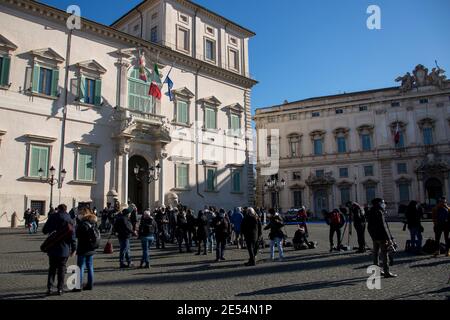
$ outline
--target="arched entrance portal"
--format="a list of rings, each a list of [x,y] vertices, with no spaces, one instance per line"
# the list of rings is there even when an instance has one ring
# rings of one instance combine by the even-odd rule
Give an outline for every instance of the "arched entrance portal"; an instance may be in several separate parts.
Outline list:
[[[147,172],[149,165],[147,161],[143,157],[134,155],[129,159],[128,170],[128,197],[137,207],[139,212],[142,212],[142,210],[147,209],[149,201],[149,193],[147,181],[137,178],[133,170],[137,167]]]
[[[433,206],[437,204],[439,198],[443,196],[443,186],[440,180],[435,178],[431,178],[426,181],[425,185],[425,189],[426,191],[428,204],[433,205]]]

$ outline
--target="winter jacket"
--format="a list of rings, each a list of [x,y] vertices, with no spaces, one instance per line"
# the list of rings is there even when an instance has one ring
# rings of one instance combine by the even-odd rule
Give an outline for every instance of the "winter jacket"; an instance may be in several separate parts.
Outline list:
[[[147,218],[142,218],[139,225],[139,231],[138,233],[140,238],[148,237],[150,236],[154,236],[157,232],[158,229],[156,221],[151,217],[145,217]]]
[[[225,240],[229,235],[229,229],[230,225],[228,219],[225,217],[216,216],[213,220],[212,223],[213,224],[216,238],[218,241],[223,240]]]
[[[232,225],[233,223],[234,230],[236,233],[240,233],[241,231],[241,227],[242,221],[244,217],[242,213],[238,210],[236,210],[231,217]]]
[[[434,224],[437,225],[443,225],[450,224],[449,208],[447,205],[443,204],[438,204],[437,206],[432,209],[432,219]],[[444,217],[446,211],[446,219],[442,219],[443,215]]]
[[[270,229],[269,237],[272,241],[276,238],[283,239],[284,237],[283,229],[284,225],[282,220],[280,216],[276,216],[272,217],[269,223],[264,229],[264,230],[268,230]]]
[[[421,225],[421,218],[422,212],[417,208],[416,207],[412,208],[408,207],[405,214],[407,222],[406,222],[408,226],[409,229],[415,228],[419,228]]]
[[[356,206],[355,206],[350,209],[352,220],[355,226],[360,226],[365,224],[366,222],[366,213],[363,208]]]
[[[118,234],[117,235],[119,240],[125,240],[130,238],[133,233],[133,228],[131,222],[130,222],[128,217],[122,214],[120,214],[116,217],[114,225],[114,232]]]
[[[385,220],[385,212],[382,208],[378,207],[372,207],[369,211],[367,218],[368,225],[367,229],[373,241],[385,241],[390,240]]]
[[[91,240],[91,233],[90,228],[97,228],[97,216],[90,214],[86,214],[82,219],[79,224],[78,223],[76,228],[77,246],[77,255],[82,256],[90,256],[95,254],[96,248],[93,247]]]
[[[196,221],[195,217],[191,214],[187,214],[186,216],[187,222],[188,231],[192,232],[195,231],[195,227]]]
[[[196,219],[197,231],[197,240],[201,241],[202,240],[206,240],[208,236],[208,220],[205,214]]]
[[[260,239],[262,235],[262,226],[261,221],[257,215],[250,214],[246,214],[243,219],[242,221],[241,228],[241,232],[244,236],[246,241],[256,241]]]
[[[48,252],[48,256],[55,257],[69,257],[71,253],[76,252],[76,242],[75,233],[73,230],[72,234],[67,236],[66,239],[62,241],[50,248]],[[70,215],[66,212],[59,212],[50,216],[45,224],[43,228],[43,232],[46,236],[54,231],[59,231],[64,228],[70,223],[73,227],[72,221]]]

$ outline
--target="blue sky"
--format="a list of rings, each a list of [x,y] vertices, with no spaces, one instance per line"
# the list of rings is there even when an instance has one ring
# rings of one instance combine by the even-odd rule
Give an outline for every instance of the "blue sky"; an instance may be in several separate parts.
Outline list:
[[[437,59],[441,68],[447,70],[450,79],[450,1],[446,0],[316,0],[312,1],[298,0],[196,0],[195,2],[208,8],[253,31],[257,34],[250,42],[250,65],[252,77],[260,82],[254,89],[252,97],[253,109],[280,104],[285,100],[292,101],[318,96],[395,86],[396,77],[414,69],[416,65],[420,63],[431,69]],[[44,3],[63,9],[72,4],[80,5],[82,12],[82,16],[109,25],[141,0],[43,0]],[[381,9],[381,30],[368,30],[365,22],[369,16],[366,11],[370,4],[378,5]]]

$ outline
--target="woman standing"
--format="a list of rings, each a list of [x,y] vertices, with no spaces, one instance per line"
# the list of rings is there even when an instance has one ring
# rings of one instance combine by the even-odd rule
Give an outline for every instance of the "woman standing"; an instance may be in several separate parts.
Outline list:
[[[96,250],[99,246],[100,236],[97,225],[97,218],[90,208],[83,208],[79,213],[78,217],[80,221],[76,228],[76,236],[78,240],[77,247],[77,264],[80,269],[80,284],[83,285],[83,281],[84,269],[87,268],[88,274],[88,280],[87,285],[83,287],[83,290],[92,290],[94,281],[94,271],[93,258]],[[81,291],[81,288],[75,289],[72,291]]]
[[[146,267],[148,270],[149,266],[149,251],[151,246],[155,240],[155,236],[158,228],[156,222],[151,215],[150,211],[146,210],[144,213],[139,225],[139,239],[141,240],[142,250],[142,257],[141,261],[140,268]]]
[[[422,214],[418,207],[418,203],[415,201],[411,201],[408,206],[406,212],[406,223],[408,228],[410,232],[411,240],[411,250],[415,253],[420,253],[422,248],[422,236],[423,228],[421,224],[421,216]]]
[[[197,241],[198,251],[196,255],[200,255],[201,251],[201,246],[203,242],[204,250],[204,251],[203,255],[207,255],[207,249],[208,227],[208,221],[207,217],[204,213],[204,212],[200,210],[198,214],[198,217],[196,221],[197,228],[197,232],[196,237]]]
[[[271,259],[274,260],[275,248],[275,244],[277,245],[279,254],[279,260],[281,261],[284,259],[283,244],[284,235],[283,230],[284,224],[282,219],[278,213],[274,213],[271,217],[268,225],[263,229],[268,230],[270,229],[269,237],[271,241]]]

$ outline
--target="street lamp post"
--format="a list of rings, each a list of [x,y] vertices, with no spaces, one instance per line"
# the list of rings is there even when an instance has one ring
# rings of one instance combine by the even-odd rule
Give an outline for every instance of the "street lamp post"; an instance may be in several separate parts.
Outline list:
[[[56,183],[62,185],[63,181],[64,180],[67,173],[65,169],[62,169],[60,176],[60,180],[57,178],[55,178],[56,170],[52,165],[50,169],[49,168],[50,177],[44,178],[44,171],[41,167],[38,171],[39,176],[41,182],[46,183],[50,185],[50,209],[54,208],[53,207],[53,187]]]
[[[150,184],[154,182],[159,180],[160,176],[161,168],[160,164],[155,165],[157,166],[152,166],[146,170],[138,165],[134,168],[134,173],[138,181],[145,182],[148,184],[148,191],[150,187]],[[148,209],[150,209],[151,205],[150,201],[150,197],[148,195]]]
[[[267,187],[276,192],[276,210],[279,211],[279,195],[280,191],[282,191],[286,185],[286,181],[283,179],[279,181],[278,178],[273,178],[273,177],[267,181]]]

